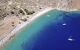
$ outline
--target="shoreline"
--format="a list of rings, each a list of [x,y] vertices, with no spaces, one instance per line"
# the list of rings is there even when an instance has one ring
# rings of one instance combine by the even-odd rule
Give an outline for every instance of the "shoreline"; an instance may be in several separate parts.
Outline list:
[[[6,35],[7,36],[3,38],[0,42],[0,48],[2,46],[11,39],[11,37],[15,35],[16,33],[17,35],[16,31],[17,32],[21,29],[26,26],[30,23],[32,22],[39,17],[45,13],[51,10],[53,10],[53,8],[49,7],[44,9],[43,9],[37,13],[32,17],[27,20],[29,21],[23,22],[15,27],[14,30],[13,30],[9,33]]]
[[[26,26],[30,23],[32,22],[39,17],[45,13],[51,10],[57,9],[55,10],[58,10],[67,11],[69,10],[65,10],[63,7],[63,9],[57,8],[48,7],[44,9],[40,10],[42,11],[37,11],[39,12],[35,14],[35,15],[28,19],[29,20],[25,22],[21,22],[23,23],[17,25],[11,32],[6,35],[7,34],[3,35],[6,36],[4,38],[0,40],[0,47],[1,47],[7,42],[11,39],[11,37],[17,34],[16,32],[17,32],[22,29],[22,28]],[[69,11],[78,11],[77,9],[73,10],[75,9],[70,9]]]
[[[71,9],[59,8],[54,8],[57,10],[69,12],[72,11],[79,11],[79,9]]]

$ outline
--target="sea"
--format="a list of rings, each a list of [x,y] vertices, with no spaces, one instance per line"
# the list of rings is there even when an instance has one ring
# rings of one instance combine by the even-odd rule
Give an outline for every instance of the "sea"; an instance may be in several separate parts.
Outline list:
[[[7,44],[6,45],[4,48],[4,50],[80,50],[80,11],[71,11],[67,12],[69,11],[64,11],[58,10],[54,9],[56,10],[52,10],[48,12],[46,12],[46,13],[42,15],[31,23],[26,26],[18,32],[18,34],[13,38],[15,39],[13,39]]]

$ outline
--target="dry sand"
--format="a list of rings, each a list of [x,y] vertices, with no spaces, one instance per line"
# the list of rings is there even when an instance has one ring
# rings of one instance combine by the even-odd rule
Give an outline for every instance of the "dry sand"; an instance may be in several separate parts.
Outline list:
[[[17,25],[18,25],[20,20],[18,20],[20,19],[15,16],[11,17],[9,17],[5,18],[3,22],[2,21],[2,26],[0,26],[0,40],[2,36],[3,38],[3,35],[8,33],[13,30],[16,26]]]

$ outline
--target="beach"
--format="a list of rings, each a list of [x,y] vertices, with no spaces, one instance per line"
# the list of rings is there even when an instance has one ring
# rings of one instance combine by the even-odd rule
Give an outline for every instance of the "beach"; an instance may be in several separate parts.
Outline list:
[[[21,29],[28,25],[28,24],[32,22],[40,16],[49,11],[55,9],[60,10],[67,11],[66,9],[62,9],[57,7],[56,8],[48,7],[46,8],[45,8],[40,11],[37,12],[39,13],[37,13],[33,16],[28,19],[28,21],[24,22],[23,22],[20,24],[19,24],[12,30],[8,33],[7,34],[3,34],[3,36],[1,36],[0,41],[0,46],[3,46],[6,42],[10,41],[11,38],[14,38],[12,37],[18,33],[15,32],[17,32]],[[75,9],[72,9],[68,11],[75,11],[78,9],[73,10]]]
[[[0,22],[3,22],[1,23],[0,24],[0,47],[4,47],[10,40],[11,42],[11,39],[15,37],[15,35],[19,34],[17,32],[19,31],[26,26],[29,26],[27,25],[33,22],[33,21],[39,17],[47,12],[52,10],[55,9],[60,11],[64,11],[68,12],[73,11],[79,11],[80,7],[79,4],[80,6],[79,0],[74,1],[76,0],[53,0],[55,1],[51,0],[9,0],[11,1],[7,0],[2,1],[0,3],[1,3],[0,7],[1,6],[0,8],[5,11],[1,11],[7,13],[8,13],[5,18],[1,21]],[[28,11],[31,12],[35,12],[33,14],[29,15],[27,15]],[[19,10],[22,10],[23,12],[23,14],[19,13]],[[28,10],[27,13],[24,11],[25,9]],[[28,21],[23,21],[25,19]],[[12,15],[11,13],[12,11]],[[26,15],[23,15],[24,14]],[[49,15],[48,16],[49,18]]]
[[[21,29],[26,26],[30,23],[36,19],[40,16],[49,11],[54,9],[58,10],[67,11],[78,11],[78,9],[72,9],[66,10],[65,8],[61,8],[58,6],[54,8],[50,7],[44,8],[36,13],[36,14],[29,18],[28,19],[26,22],[21,22],[21,24],[14,24],[17,25],[12,29],[14,30],[9,30],[10,32],[2,35],[0,39],[0,46],[2,46],[7,42],[15,35],[18,34],[15,32],[17,32]],[[15,22],[17,20],[16,18]],[[16,22],[18,23],[18,21]],[[11,25],[11,24],[10,23],[10,25]]]
[[[51,10],[52,10],[54,9],[49,7],[44,9],[43,9],[35,15],[33,17],[29,18],[29,20],[25,22],[23,22],[15,27],[15,29],[13,30],[5,36],[4,34],[5,37],[2,39],[1,38],[0,45],[1,46],[3,46],[6,42],[10,41],[11,37],[17,34],[16,32],[17,32],[21,29],[26,26],[33,21],[38,18],[38,17]]]
[[[2,1],[1,5],[0,5],[1,7],[0,8],[2,9],[2,12],[4,12],[4,13],[8,13],[8,15],[6,15],[5,19],[3,21],[0,21],[1,23],[0,23],[0,37],[5,35],[4,34],[6,34],[8,33],[16,27],[16,25],[18,25],[20,22],[24,22],[19,19],[24,18],[24,15],[21,14],[18,14],[19,13],[18,10],[22,9],[22,10],[27,9],[28,11],[34,11],[35,12],[34,15],[29,15],[30,17],[35,15],[35,13],[36,13],[42,9],[45,9],[46,7],[51,7],[58,10],[67,11],[69,12],[69,11],[78,11],[79,10],[78,8],[79,8],[79,0],[77,0],[75,1],[75,0],[72,1],[65,1],[65,0],[54,0],[53,2],[52,0],[49,1],[47,0],[42,1],[42,0],[36,0],[34,1],[34,0],[10,0],[10,1],[6,0],[6,3],[5,3]],[[13,10],[14,14],[11,14],[12,9]],[[11,23],[14,22],[14,24]],[[26,14],[25,12],[24,14]],[[5,15],[2,15],[5,16]],[[14,9],[14,8],[16,8]],[[0,14],[2,16],[1,14]],[[4,0],[5,1],[5,0]],[[27,2],[27,3],[26,2]],[[2,4],[3,3],[3,4]],[[75,6],[76,6],[76,7]],[[75,7],[75,8],[74,8]],[[26,19],[27,19],[27,18]]]

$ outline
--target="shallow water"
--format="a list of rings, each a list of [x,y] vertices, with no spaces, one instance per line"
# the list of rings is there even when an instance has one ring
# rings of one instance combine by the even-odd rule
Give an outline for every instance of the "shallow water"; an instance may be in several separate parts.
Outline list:
[[[19,31],[19,35],[18,35],[8,44],[7,45],[4,49],[5,50],[80,50],[80,12],[78,11],[73,12],[69,12],[54,10],[52,11],[51,11],[41,16],[33,22],[27,26],[20,32]]]

